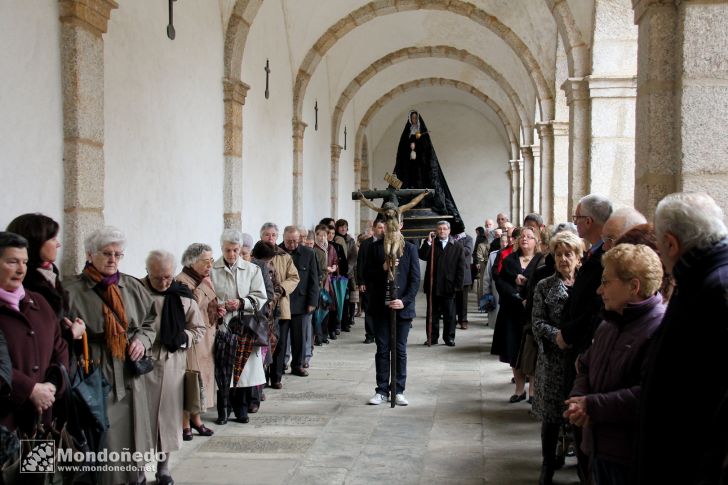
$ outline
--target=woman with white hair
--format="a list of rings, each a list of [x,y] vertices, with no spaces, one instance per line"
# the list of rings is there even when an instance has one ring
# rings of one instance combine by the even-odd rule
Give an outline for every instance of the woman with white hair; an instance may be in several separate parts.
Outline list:
[[[252,388],[266,382],[261,349],[254,346],[254,336],[243,332],[241,318],[243,314],[251,315],[263,307],[268,300],[261,271],[259,267],[242,259],[240,253],[243,242],[243,234],[236,229],[225,229],[220,239],[223,256],[214,262],[211,277],[219,306],[224,307],[226,313],[215,338],[215,376],[218,387],[217,402],[218,417],[216,424],[226,424],[230,410],[234,411],[239,421],[245,423],[249,422],[248,407],[252,399]]]
[[[175,258],[171,253],[161,250],[154,250],[149,253],[146,262],[147,275],[142,282],[152,295],[154,320],[153,325],[156,335],[151,351],[154,366],[152,371],[144,375],[149,396],[149,404],[153,429],[157,442],[157,452],[164,454],[164,460],[158,460],[156,476],[158,485],[169,485],[173,483],[168,464],[170,452],[180,450],[182,442],[182,436],[179,427],[182,417],[184,390],[184,377],[187,364],[187,350],[200,341],[206,330],[199,307],[193,298],[191,290],[186,286],[174,280]]]
[[[69,280],[66,285],[69,297],[69,313],[80,317],[85,323],[88,336],[90,358],[99,365],[111,388],[107,400],[107,413],[110,426],[106,434],[106,448],[110,451],[129,450],[132,455],[136,452],[144,453],[154,449],[156,442],[152,429],[147,391],[143,379],[132,374],[125,361],[137,361],[150,351],[155,338],[153,323],[155,316],[153,312],[151,296],[136,278],[119,272],[118,266],[124,255],[126,237],[120,230],[107,226],[92,232],[84,242],[87,261],[83,272],[74,279]],[[101,478],[102,484],[135,483],[144,481],[143,463],[138,462],[118,462],[112,471],[103,472]]]
[[[176,276],[176,280],[186,286],[192,291],[193,297],[199,306],[206,329],[205,333],[201,340],[191,347],[187,352],[187,368],[200,371],[205,391],[205,401],[202,408],[206,409],[215,406],[215,396],[214,365],[213,350],[218,318],[224,316],[225,312],[224,306],[218,307],[217,298],[210,276],[214,260],[212,254],[212,249],[209,245],[201,243],[193,243],[183,252],[182,259],[183,270]],[[200,414],[183,411],[183,439],[188,441],[192,439],[192,429],[202,436],[210,436],[215,433],[202,423]]]

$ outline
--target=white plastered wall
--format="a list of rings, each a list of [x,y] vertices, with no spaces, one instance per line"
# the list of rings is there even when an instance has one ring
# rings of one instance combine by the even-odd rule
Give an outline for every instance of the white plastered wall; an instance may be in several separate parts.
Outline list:
[[[475,227],[482,225],[486,217],[493,218],[499,212],[508,213],[510,200],[510,182],[507,174],[509,154],[495,126],[481,114],[466,105],[447,102],[426,102],[413,105],[421,114],[431,132],[432,142],[446,180],[469,233],[474,235]],[[406,110],[393,118],[382,122],[390,124],[376,145],[372,159],[372,185],[382,188],[386,185],[382,180],[385,172],[392,171],[400,136],[406,119]]]
[[[0,194],[0,229],[4,229],[15,216],[28,212],[41,212],[62,223],[63,213],[63,126],[60,54],[60,25],[57,2],[40,2],[2,1],[0,5],[0,64],[0,169],[4,187]]]
[[[346,151],[342,149],[339,163],[338,198],[337,208],[338,210],[338,217],[346,219],[349,223],[349,233],[355,233],[359,230],[358,226],[359,218],[357,215],[356,204],[351,197],[351,193],[357,188],[354,170],[355,150],[355,138],[356,132],[354,106],[351,102],[346,110],[342,119],[342,124],[340,138],[340,143],[343,148],[344,144],[343,129],[347,127],[347,146]]]
[[[204,242],[213,246],[215,254],[219,255],[218,239],[222,228],[223,125],[222,72],[223,35],[220,14],[215,4],[192,2],[179,3],[175,7],[176,40],[166,38],[167,4],[162,2],[125,2],[113,13],[105,39],[105,220],[126,232],[129,241],[122,270],[135,275],[144,275],[144,260],[148,251],[158,248],[169,250],[178,258],[191,242]]]
[[[281,231],[291,223],[292,163],[292,107],[291,98],[293,74],[287,41],[282,7],[279,1],[267,1],[262,4],[248,35],[243,58],[242,81],[250,86],[243,110],[243,189],[242,228],[257,240],[261,226],[266,222],[275,222]],[[266,59],[270,62],[269,99],[265,99]]]

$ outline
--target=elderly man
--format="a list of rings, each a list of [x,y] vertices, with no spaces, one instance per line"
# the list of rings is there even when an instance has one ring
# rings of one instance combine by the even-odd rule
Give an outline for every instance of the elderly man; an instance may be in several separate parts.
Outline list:
[[[369,303],[369,297],[366,284],[364,283],[365,279],[364,273],[366,269],[368,254],[369,249],[374,242],[383,238],[385,229],[384,223],[382,219],[376,219],[372,226],[372,237],[361,242],[358,254],[356,267],[357,273],[357,281],[361,283],[359,287],[360,296],[362,307],[365,312],[365,338],[364,343],[369,344],[375,342],[375,336],[374,319],[371,313],[368,309]]]
[[[570,349],[569,361],[575,362],[578,355],[589,347],[596,329],[601,320],[600,315],[602,304],[601,298],[597,293],[597,289],[600,285],[603,271],[601,257],[605,251],[601,237],[603,227],[613,212],[612,203],[606,197],[596,194],[591,194],[582,198],[577,205],[573,218],[579,236],[589,242],[591,246],[582,259],[582,266],[578,271],[567,302],[562,312],[561,332],[556,339],[557,345],[562,349]],[[589,473],[589,458],[580,449],[581,435],[579,427],[574,431],[577,448],[578,471],[583,483],[587,478]],[[576,376],[574,365],[569,365],[566,370],[566,384],[570,389]]]
[[[462,330],[468,329],[468,300],[469,292],[473,284],[473,276],[471,270],[471,263],[474,250],[474,240],[467,232],[463,232],[454,237],[455,241],[463,247],[463,285],[460,289],[456,289],[455,297],[456,317],[456,321]]]
[[[462,288],[464,273],[464,254],[462,245],[456,243],[450,237],[450,224],[446,221],[438,221],[436,237],[434,232],[430,233],[419,249],[419,258],[427,262],[423,290],[428,297],[427,314],[427,321],[431,326],[431,335],[429,331],[425,345],[436,344],[439,338],[439,323],[441,316],[443,320],[443,339],[446,345],[451,347],[455,346],[455,293],[457,289]]]
[[[602,228],[601,238],[603,242],[605,252],[614,247],[617,240],[630,229],[638,225],[647,223],[646,217],[634,208],[628,207],[615,210]]]
[[[687,484],[717,484],[728,441],[725,418],[728,383],[726,350],[728,346],[728,235],[723,212],[711,197],[703,193],[677,193],[665,197],[657,206],[655,216],[657,243],[666,270],[674,276],[677,288],[670,300],[662,325],[654,337],[641,387],[637,463],[637,481],[639,485],[674,483]]]
[[[308,376],[308,364],[305,359],[306,347],[305,337],[307,330],[312,324],[312,314],[318,303],[318,298],[320,289],[319,284],[318,266],[314,251],[300,244],[300,234],[296,226],[288,226],[284,229],[283,242],[280,247],[290,255],[297,270],[300,280],[294,291],[290,293],[290,303],[291,321],[290,326],[292,359],[291,364],[291,373],[303,377]],[[311,332],[309,329],[309,347]]]
[[[490,231],[493,234],[493,238],[489,250],[491,252],[501,249],[500,242],[500,236],[495,232],[500,228],[501,234],[507,230],[510,223],[509,217],[503,213],[498,213],[496,220],[497,224],[497,228]]]
[[[290,296],[298,285],[300,278],[292,257],[282,249],[276,246],[278,251],[271,261],[275,270],[278,281],[283,291],[277,307],[279,314],[279,339],[275,349],[269,372],[271,382],[270,387],[277,389],[282,389],[282,376],[284,372],[286,348],[289,336],[289,328],[291,320]],[[276,245],[278,237],[278,226],[270,221],[261,226],[260,235],[261,240]]]

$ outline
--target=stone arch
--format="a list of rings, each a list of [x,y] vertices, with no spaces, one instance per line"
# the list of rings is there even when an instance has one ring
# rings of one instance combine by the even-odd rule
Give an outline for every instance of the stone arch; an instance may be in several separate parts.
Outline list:
[[[503,124],[511,146],[511,156],[518,158],[519,147],[516,132],[499,106],[495,103],[486,95],[476,88],[464,82],[452,79],[438,78],[434,78],[421,79],[404,83],[397,86],[386,93],[370,106],[361,120],[356,133],[355,142],[355,156],[361,159],[362,148],[364,143],[365,131],[370,121],[383,106],[392,99],[399,95],[416,88],[430,86],[443,86],[452,87],[469,93],[483,102],[493,109]]]
[[[386,55],[374,62],[353,79],[343,91],[333,111],[332,130],[332,145],[338,145],[342,118],[348,104],[354,97],[361,87],[378,73],[395,64],[414,58],[444,58],[458,60],[471,65],[489,76],[502,88],[513,105],[514,110],[518,113],[526,137],[524,144],[530,146],[533,142],[533,125],[529,120],[527,112],[517,93],[506,79],[496,70],[481,58],[467,51],[444,45],[436,46],[414,47],[403,48]]]
[[[234,6],[225,30],[224,53],[223,99],[224,103],[224,146],[223,219],[224,227],[242,228],[242,149],[243,107],[249,86],[241,81],[242,62],[245,45],[250,28],[257,13],[262,4],[262,0],[237,0]]]
[[[293,93],[293,104],[294,120],[301,120],[303,100],[307,86],[321,60],[337,41],[354,29],[378,17],[400,12],[414,10],[432,10],[447,11],[464,17],[490,30],[502,39],[514,52],[531,74],[531,79],[535,86],[540,103],[543,120],[553,120],[553,89],[549,86],[535,57],[528,47],[518,35],[494,16],[470,3],[460,0],[400,0],[395,3],[391,1],[377,1],[366,4],[342,18],[325,32],[307,53],[296,76]]]
[[[553,16],[564,45],[569,71],[569,77],[582,77],[586,75],[590,72],[589,54],[589,47],[584,40],[581,31],[577,25],[574,17],[567,0],[544,0],[546,4]]]

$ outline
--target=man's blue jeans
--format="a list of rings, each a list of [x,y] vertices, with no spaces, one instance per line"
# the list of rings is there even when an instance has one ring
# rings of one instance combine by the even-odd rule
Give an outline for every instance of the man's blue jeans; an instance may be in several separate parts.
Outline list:
[[[376,315],[374,324],[376,348],[375,360],[377,385],[376,392],[389,397],[390,385],[389,387],[390,369],[390,319],[387,317]],[[396,389],[395,394],[403,393],[405,389],[406,379],[407,347],[407,340],[411,325],[411,320],[397,320],[397,358],[396,381]]]

